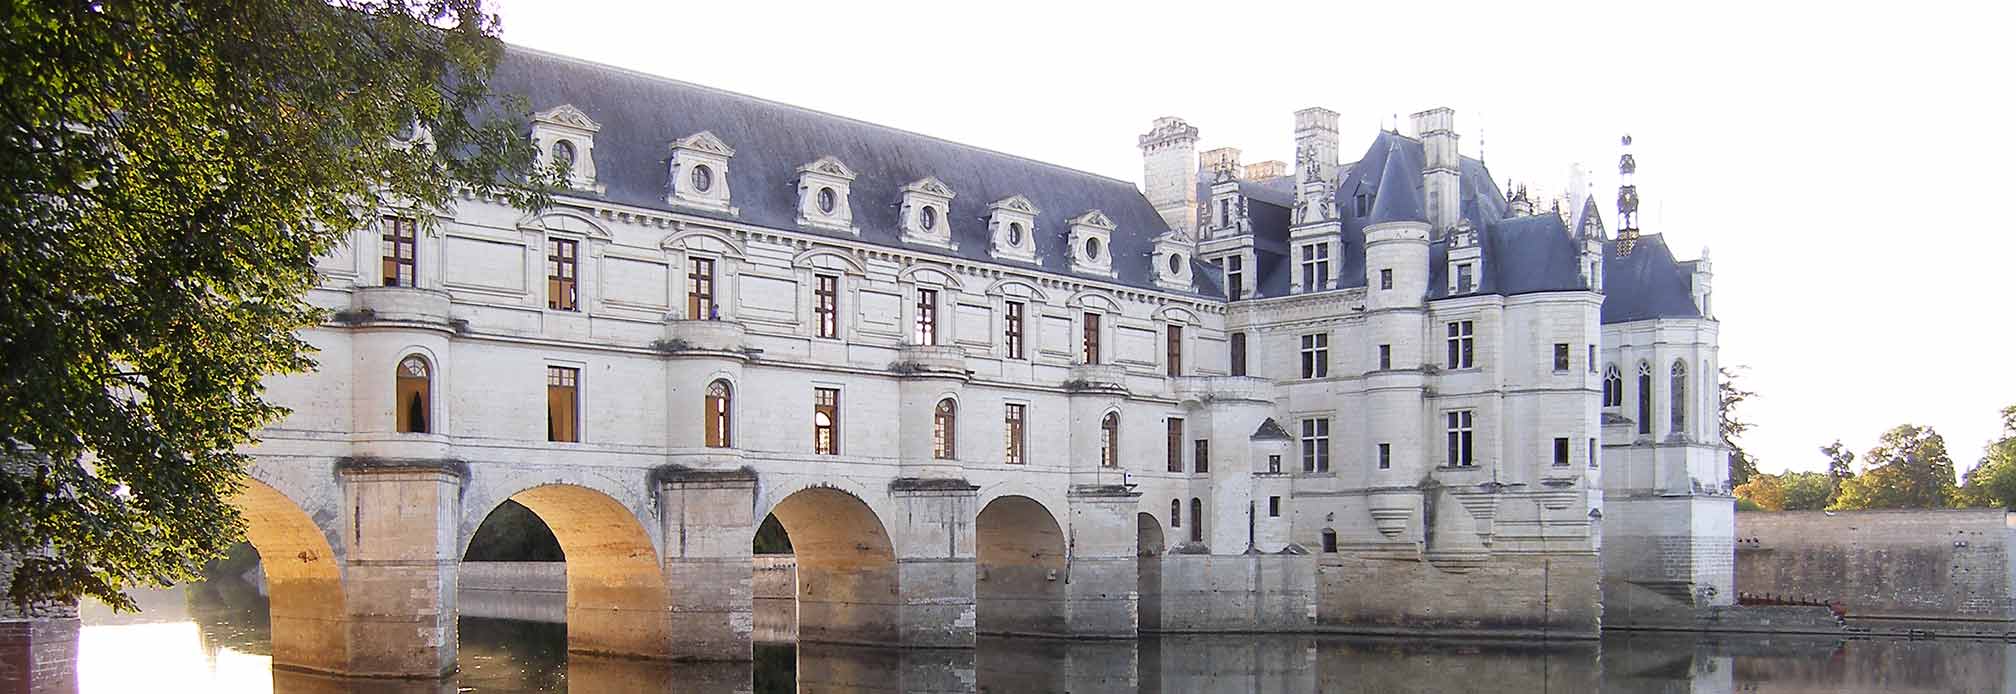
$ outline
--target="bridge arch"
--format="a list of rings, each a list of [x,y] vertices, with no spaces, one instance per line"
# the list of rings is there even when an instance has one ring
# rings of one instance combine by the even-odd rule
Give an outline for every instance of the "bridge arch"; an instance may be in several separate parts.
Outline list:
[[[767,512],[776,518],[788,534],[797,563],[796,608],[800,641],[891,644],[898,642],[901,624],[901,603],[894,545],[880,515],[857,492],[827,485],[807,485],[783,491]]]
[[[538,484],[511,493],[506,499],[526,507],[548,527],[564,554],[566,578],[566,615],[569,651],[643,657],[661,657],[670,652],[671,597],[652,535],[635,510],[607,492],[580,484],[559,482]],[[505,499],[498,499],[476,507],[487,518]],[[476,528],[470,528],[461,539],[464,556]]]
[[[340,560],[324,531],[294,498],[250,474],[229,501],[245,521],[247,541],[256,549],[267,580],[273,663],[289,667],[328,672],[344,672],[349,664],[347,613]]]
[[[1166,546],[1162,522],[1150,512],[1137,512],[1137,555],[1138,631],[1159,631],[1162,626],[1161,594],[1162,590],[1162,564]]]
[[[977,514],[975,534],[976,566],[976,629],[982,633],[1059,635],[1067,633],[1066,597],[1067,545],[1061,524],[1046,506],[1030,496],[1002,495],[990,500]]]

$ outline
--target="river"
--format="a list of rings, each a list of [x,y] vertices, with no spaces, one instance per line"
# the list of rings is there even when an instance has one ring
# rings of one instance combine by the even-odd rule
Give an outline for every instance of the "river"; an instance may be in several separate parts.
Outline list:
[[[1599,642],[1555,643],[1311,636],[1167,635],[1126,642],[1092,642],[982,637],[974,651],[888,649],[768,642],[757,644],[755,663],[694,665],[568,655],[564,623],[464,616],[460,624],[459,673],[437,683],[348,680],[271,669],[264,597],[240,582],[136,593],[144,609],[139,614],[114,614],[102,607],[85,606],[77,673],[80,693],[179,692],[322,694],[368,692],[447,694],[461,692],[1090,692],[1603,692],[1607,693],[2016,692],[2016,645],[1998,641],[1611,633]]]

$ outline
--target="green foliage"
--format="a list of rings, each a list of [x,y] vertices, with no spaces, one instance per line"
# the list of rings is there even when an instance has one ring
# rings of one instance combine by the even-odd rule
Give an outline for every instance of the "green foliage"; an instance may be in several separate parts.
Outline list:
[[[1777,476],[1762,473],[1752,476],[1750,480],[1732,490],[1733,495],[1740,501],[1748,502],[1753,509],[1764,511],[1782,511],[1785,503],[1785,494]]]
[[[516,502],[507,499],[489,514],[471,537],[470,542],[463,559],[476,562],[502,561],[555,562],[565,561],[565,554],[549,526],[530,509]]]
[[[1826,474],[1815,472],[1788,472],[1777,476],[1779,484],[1783,491],[1782,510],[1790,511],[1811,510],[1824,510],[1832,500],[1834,488],[1832,481]]]
[[[1732,487],[1746,484],[1758,471],[1756,461],[1735,440],[1754,426],[1738,417],[1737,407],[1749,398],[1756,397],[1756,393],[1742,389],[1737,382],[1742,367],[1736,367],[1736,371],[1726,367],[1720,370],[1719,388],[1720,394],[1720,434],[1728,451],[1729,483]]]
[[[792,554],[793,550],[789,537],[784,528],[774,515],[768,515],[759,527],[752,543],[752,551],[756,554]]]
[[[1768,510],[1761,507],[1750,499],[1738,496],[1735,502],[1735,507],[1738,512],[1760,512]]]
[[[1955,498],[1956,490],[1954,467],[1941,436],[1931,428],[1906,424],[1896,427],[1885,433],[1863,459],[1868,471],[1842,481],[1830,508],[1852,510],[1866,509],[1941,508],[1950,506]]]
[[[90,596],[129,609],[123,587],[184,581],[240,538],[243,522],[230,504],[248,460],[237,450],[285,412],[262,398],[263,377],[313,368],[308,346],[294,332],[321,319],[302,297],[317,279],[312,262],[384,209],[409,209],[426,226],[460,185],[531,209],[542,206],[557,172],[533,167],[534,152],[520,132],[524,109],[488,94],[487,77],[502,51],[495,19],[475,0],[289,0],[74,2],[19,0],[0,15],[0,279],[0,552],[23,559],[7,583],[16,604]],[[417,123],[434,144],[408,147],[396,139]]]
[[[1960,503],[1968,507],[2016,509],[2016,404],[2002,409],[2003,436],[1988,445],[1981,460],[1968,472],[1959,492]]]

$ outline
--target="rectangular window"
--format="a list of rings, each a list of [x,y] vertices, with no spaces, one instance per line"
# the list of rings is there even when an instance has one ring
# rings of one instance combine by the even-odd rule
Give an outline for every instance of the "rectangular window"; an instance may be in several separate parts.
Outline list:
[[[817,338],[838,338],[838,298],[840,277],[832,275],[816,275],[815,280],[815,313]]]
[[[1233,376],[1247,376],[1247,342],[1245,333],[1240,332],[1230,335],[1230,371]]]
[[[1379,443],[1377,448],[1378,450],[1378,459],[1377,463],[1378,469],[1391,469],[1391,443]]]
[[[1302,245],[1302,284],[1304,291],[1316,291],[1328,288],[1329,272],[1329,244],[1325,242]]]
[[[1563,437],[1556,437],[1553,441],[1554,450],[1553,465],[1559,467],[1567,467],[1570,463],[1570,439]]]
[[[1301,335],[1301,377],[1305,379],[1322,378],[1327,377],[1328,356],[1327,351],[1327,333]]]
[[[1219,201],[1219,227],[1223,228],[1231,226],[1231,198],[1221,198]]]
[[[1183,326],[1172,324],[1167,327],[1166,367],[1168,376],[1180,376],[1182,371],[1182,348]]]
[[[1371,195],[1364,193],[1355,195],[1356,216],[1363,218],[1368,215],[1372,204]]]
[[[1208,439],[1198,439],[1193,441],[1193,472],[1200,474],[1208,474],[1210,470],[1210,448]]]
[[[1596,364],[1597,358],[1597,346],[1593,344],[1587,346],[1588,357],[1587,361],[1589,373],[1597,373],[1597,368]]]
[[[1447,323],[1447,369],[1474,368],[1474,321],[1458,321]]]
[[[1393,287],[1393,271],[1390,269],[1380,269],[1380,289],[1385,290],[1391,290]]]
[[[1228,285],[1228,300],[1238,300],[1243,297],[1243,256],[1235,255],[1226,258],[1226,273]]]
[[[1184,437],[1184,419],[1172,417],[1167,419],[1166,452],[1167,471],[1181,473],[1184,469],[1181,444]]]
[[[1268,513],[1269,517],[1279,517],[1281,508],[1281,497],[1277,496],[1269,496]]]
[[[1013,465],[1025,464],[1025,429],[1026,405],[1011,403],[1006,405],[1004,417],[1005,447],[1004,462]]]
[[[1327,472],[1329,468],[1329,435],[1330,423],[1328,418],[1306,418],[1301,421],[1302,434],[1301,441],[1304,472]]]
[[[1100,364],[1100,314],[1084,313],[1083,322],[1082,358],[1084,364]]]
[[[1025,304],[1018,302],[1007,302],[1005,320],[1005,339],[1008,359],[1024,359],[1024,316]]]
[[[1554,362],[1553,367],[1555,372],[1566,372],[1571,368],[1569,346],[1567,343],[1555,343],[1553,353]]]
[[[916,314],[913,339],[916,345],[937,345],[937,291],[932,289],[920,289],[917,292]]]
[[[1379,354],[1378,363],[1381,370],[1391,369],[1391,345],[1387,344],[1382,344],[1378,346]]]
[[[577,311],[578,259],[578,242],[574,240],[553,238],[548,240],[548,305],[551,310]]]
[[[1446,412],[1447,458],[1447,465],[1453,467],[1469,467],[1474,465],[1473,448],[1473,424],[1474,410],[1461,410]]]
[[[548,404],[548,440],[558,442],[578,442],[578,369],[564,367],[550,366],[546,369]]]
[[[1455,293],[1462,294],[1472,292],[1474,285],[1474,274],[1473,263],[1462,263],[1457,266]]]
[[[840,399],[840,390],[833,388],[815,388],[814,421],[814,449],[816,454],[835,455],[839,454],[838,419],[838,406]]]
[[[384,232],[381,237],[381,248],[383,285],[390,287],[417,287],[417,222],[411,218],[388,216],[383,219]]]
[[[1589,468],[1594,469],[1599,467],[1599,453],[1598,440],[1591,437],[1588,441],[1589,450],[1588,455],[1588,464]]]
[[[715,264],[713,259],[696,257],[689,259],[688,294],[688,320],[709,320],[718,319],[718,312],[715,300]]]

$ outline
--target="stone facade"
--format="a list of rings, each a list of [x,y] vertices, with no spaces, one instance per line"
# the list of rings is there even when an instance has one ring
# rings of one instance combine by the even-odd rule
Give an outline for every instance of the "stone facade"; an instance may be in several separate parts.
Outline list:
[[[293,413],[263,434],[249,491],[240,499],[273,585],[276,664],[350,674],[433,676],[453,666],[459,557],[490,510],[512,499],[544,519],[564,550],[570,648],[583,653],[691,659],[748,659],[757,593],[750,538],[769,515],[792,536],[799,637],[832,643],[972,647],[979,632],[1127,638],[1142,630],[1227,631],[1434,629],[1592,637],[1602,621],[1600,583],[1656,564],[1634,549],[1626,565],[1599,558],[1602,517],[1647,512],[1625,544],[1696,547],[1655,566],[1693,602],[1729,575],[1706,556],[1728,535],[1715,446],[1692,427],[1715,419],[1709,397],[1680,432],[1628,442],[1602,427],[1601,359],[1701,364],[1701,394],[1713,393],[1714,326],[1701,293],[1612,321],[1611,302],[1668,287],[1603,280],[1603,266],[1653,263],[1631,277],[1677,273],[1671,257],[1611,251],[1600,231],[1550,214],[1514,216],[1479,162],[1456,155],[1452,112],[1423,113],[1420,140],[1382,131],[1359,163],[1340,163],[1334,112],[1297,113],[1298,164],[1283,177],[1279,166],[1239,167],[1231,151],[1203,192],[1193,126],[1164,118],[1142,139],[1146,194],[1123,182],[753,99],[513,48],[495,84],[525,92],[540,115],[542,147],[576,151],[571,188],[535,214],[472,195],[414,225],[415,211],[390,209],[325,259],[311,301],[333,317],[302,336],[320,351],[317,372],[271,380],[267,394]],[[1615,505],[1638,498],[1685,499],[1685,510]],[[1627,468],[1602,475],[1604,452]]]

